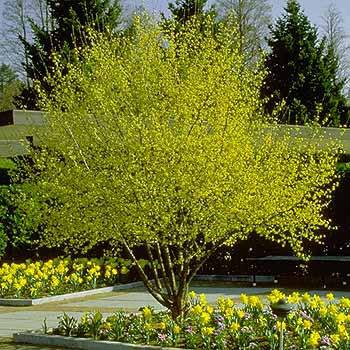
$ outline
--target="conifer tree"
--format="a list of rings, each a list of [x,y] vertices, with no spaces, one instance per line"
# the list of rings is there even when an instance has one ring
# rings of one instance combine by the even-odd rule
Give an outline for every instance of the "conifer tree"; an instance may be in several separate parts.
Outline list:
[[[271,37],[268,42],[271,50],[266,59],[266,66],[268,71],[262,91],[263,96],[269,98],[265,108],[271,113],[283,100],[284,104],[278,111],[279,122],[293,124],[303,124],[316,121],[326,125],[336,126],[347,122],[349,110],[342,92],[344,81],[337,79],[338,60],[333,48],[326,45],[326,40],[319,40],[316,27],[312,25],[307,17],[303,12],[297,0],[289,0],[285,9],[285,14],[277,20],[276,24],[272,29]]]
[[[215,31],[215,22],[211,21],[210,17],[214,19],[217,15],[215,8],[215,6],[208,7],[208,0],[175,0],[174,2],[170,2],[168,6],[171,15],[168,19],[163,13],[162,15],[163,20],[162,22],[163,28],[167,31],[175,31],[179,32],[181,27],[185,25],[189,20],[195,20],[200,22],[203,31],[206,25],[210,24]]]
[[[87,41],[86,30],[89,27],[100,32],[106,31],[107,28],[114,30],[118,27],[121,10],[118,0],[47,0],[53,23],[53,28],[49,29],[32,23],[32,28],[34,35],[34,43],[30,43],[23,38],[23,41],[29,56],[29,63],[24,66],[31,81],[38,81],[43,85],[45,90],[50,91],[50,87],[45,78],[52,69],[54,53],[59,53],[68,63],[72,60],[82,46],[88,43]],[[17,102],[19,106],[31,109],[37,108],[37,96],[34,87],[29,87],[18,97]]]
[[[189,20],[191,17],[200,15],[205,12],[205,7],[207,3],[207,0],[175,0],[175,3],[169,3],[168,7],[171,13],[173,19],[182,24]]]

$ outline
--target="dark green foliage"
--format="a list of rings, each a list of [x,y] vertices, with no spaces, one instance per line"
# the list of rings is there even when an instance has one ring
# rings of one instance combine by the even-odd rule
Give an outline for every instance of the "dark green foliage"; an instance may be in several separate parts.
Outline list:
[[[166,19],[164,15],[162,15],[163,19],[163,25],[166,30],[173,30],[178,31],[180,27],[186,24],[189,20],[193,20],[194,18],[198,21],[204,26],[208,24],[206,20],[209,16],[215,18],[217,15],[214,5],[206,9],[208,0],[175,0],[175,2],[169,3],[168,7],[171,14],[170,19]],[[213,21],[209,21],[213,27],[214,22]],[[212,29],[215,30],[215,28]]]
[[[14,71],[9,65],[5,64],[1,64],[0,67],[0,111],[8,110],[13,108],[13,97],[18,94],[22,86],[21,82]]]
[[[283,100],[285,104],[278,113],[279,121],[283,123],[300,124],[316,121],[324,125],[338,126],[347,122],[349,114],[349,108],[342,92],[345,82],[338,78],[339,61],[334,49],[326,44],[326,40],[319,40],[317,30],[308,20],[296,0],[289,0],[285,9],[285,14],[279,18],[273,29],[268,43],[272,51],[266,57],[266,65],[268,72],[262,92],[263,96],[269,98],[265,108],[270,114]]]
[[[175,0],[175,3],[169,3],[168,7],[171,13],[172,18],[178,22],[183,24],[191,18],[191,17],[201,15],[205,13],[205,7],[207,3],[207,0]]]
[[[45,79],[51,71],[52,63],[52,54],[56,52],[60,53],[65,61],[70,62],[81,46],[88,44],[86,32],[88,27],[96,30],[102,32],[109,30],[114,31],[119,24],[121,9],[118,0],[48,0],[48,4],[52,18],[52,28],[48,30],[32,23],[32,28],[34,35],[34,43],[32,44],[22,39],[29,56],[29,63],[25,68],[29,77],[32,81],[36,80],[40,82],[46,91],[50,91],[51,87]],[[31,87],[24,91],[17,101],[17,104],[28,109],[37,109],[37,97],[34,89]]]
[[[4,185],[0,187],[0,256],[4,254],[7,246],[9,250],[24,247],[29,248],[34,246],[34,239],[35,239],[40,226],[40,204],[35,195],[35,191],[32,186],[26,185]]]
[[[5,64],[1,64],[0,67],[0,93],[2,94],[4,91],[7,85],[13,83],[17,78],[16,73],[12,70],[10,66]]]

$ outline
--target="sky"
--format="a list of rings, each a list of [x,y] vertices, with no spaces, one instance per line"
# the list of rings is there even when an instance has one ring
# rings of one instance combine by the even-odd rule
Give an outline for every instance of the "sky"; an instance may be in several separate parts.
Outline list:
[[[350,44],[350,0],[299,0],[302,7],[312,23],[318,26],[322,25],[322,18],[328,6],[333,3],[340,12],[343,18],[344,23],[343,24],[345,32],[349,38],[349,46]],[[161,11],[166,13],[168,1],[166,0],[120,0],[123,5],[129,10],[136,7],[143,6],[152,12],[157,12]],[[280,16],[286,3],[286,0],[270,0],[270,4],[272,5],[272,14],[274,19]],[[3,20],[2,19],[3,6],[6,0],[0,0],[0,32],[1,32]],[[213,2],[215,0],[209,0],[209,2]],[[1,56],[0,61],[1,63]]]
[[[341,12],[344,22],[344,28],[350,37],[350,0],[299,0],[299,2],[312,23],[318,26],[322,24],[322,17],[330,4],[334,4],[337,9]],[[147,9],[157,11],[161,10],[166,13],[168,0],[128,0],[127,2],[129,7],[144,5]],[[275,19],[280,16],[286,3],[286,0],[268,0],[272,6],[272,14]],[[213,2],[215,0],[209,0],[209,2]]]

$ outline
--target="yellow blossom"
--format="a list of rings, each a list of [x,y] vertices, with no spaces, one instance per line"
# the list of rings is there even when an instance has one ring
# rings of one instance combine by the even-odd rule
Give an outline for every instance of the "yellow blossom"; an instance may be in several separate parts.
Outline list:
[[[198,304],[196,305],[192,308],[192,312],[196,315],[200,315],[203,311],[202,306]]]
[[[330,293],[329,292],[326,296],[327,300],[329,301],[333,301],[334,299],[334,294]]]
[[[277,303],[285,298],[285,294],[278,290],[279,289],[275,289],[269,294],[268,298],[269,302],[273,304]]]
[[[277,328],[279,331],[287,329],[286,328],[286,323],[284,321],[280,322],[282,321],[277,321]]]
[[[202,333],[204,336],[208,336],[212,334],[213,334],[214,330],[214,328],[212,327],[203,327],[202,329]]]
[[[206,305],[207,304],[206,295],[204,294],[200,294],[199,296],[199,300],[202,305]]]
[[[312,322],[309,320],[304,320],[303,323],[303,327],[308,330],[311,329],[312,325]]]
[[[205,312],[203,312],[200,316],[200,321],[204,324],[206,324],[210,322],[211,317],[209,313]]]
[[[188,293],[189,298],[194,299],[196,297],[196,293],[193,291],[192,291]]]
[[[166,325],[165,322],[157,322],[159,323],[155,323],[153,326],[155,329],[164,330],[166,329]]]
[[[237,311],[237,315],[239,318],[243,318],[245,316],[245,312],[243,310],[239,310]]]
[[[173,333],[175,334],[179,334],[181,331],[180,325],[179,327],[177,324],[175,324],[173,329]]]
[[[230,330],[234,331],[232,332],[237,332],[240,328],[240,327],[239,323],[235,322],[230,325]]]
[[[330,335],[330,338],[332,342],[334,345],[338,345],[339,341],[340,343],[340,338],[339,334],[334,334]]]
[[[313,331],[310,335],[309,341],[308,341],[310,346],[314,347],[318,346],[320,341],[321,337],[319,333],[315,331]]]
[[[249,299],[247,295],[246,294],[242,294],[241,293],[240,298],[242,302],[242,303],[247,305],[249,303]]]
[[[233,316],[234,310],[233,312],[233,308],[228,308],[224,311],[224,315],[229,318]]]
[[[148,320],[152,317],[152,310],[148,307],[144,307],[142,310],[142,314],[145,319]]]
[[[206,310],[207,313],[212,314],[214,312],[214,308],[210,305],[207,305]]]
[[[336,319],[337,323],[341,323],[340,324],[345,322],[347,320],[347,316],[343,313],[341,312],[337,314]]]

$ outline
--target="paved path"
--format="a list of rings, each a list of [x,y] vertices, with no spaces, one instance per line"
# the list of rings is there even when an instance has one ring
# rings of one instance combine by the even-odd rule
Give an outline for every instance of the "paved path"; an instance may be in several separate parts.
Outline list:
[[[147,305],[153,306],[157,310],[164,309],[145,289],[139,288],[137,289],[115,293],[107,293],[103,295],[72,301],[74,300],[57,303],[47,304],[31,307],[0,307],[0,337],[11,336],[14,332],[32,329],[41,329],[45,318],[48,327],[52,327],[57,326],[57,320],[58,316],[65,312],[70,315],[80,318],[84,312],[91,311],[101,311],[106,316],[113,313],[117,309],[122,309],[132,312],[136,312],[141,307]],[[228,297],[238,298],[241,293],[254,294],[268,293],[271,289],[269,288],[250,288],[216,287],[194,287],[190,289],[198,293],[206,293],[208,302],[214,303],[220,295],[224,295]]]
[[[115,293],[107,293],[103,295],[72,301],[68,301],[31,307],[0,307],[0,337],[11,336],[14,332],[32,329],[41,329],[45,317],[48,327],[53,327],[57,325],[57,317],[65,312],[70,315],[80,318],[85,311],[101,311],[106,316],[113,313],[117,309],[122,309],[132,312],[136,312],[141,307],[147,305],[152,305],[157,311],[163,307],[156,301],[142,288],[137,289]],[[241,293],[245,293],[249,295],[264,294],[268,293],[272,288],[240,288],[229,286],[221,286],[215,287],[197,285],[190,289],[198,293],[206,293],[208,302],[214,303],[220,295],[237,299]],[[350,292],[334,292],[336,297],[346,296],[350,297]],[[310,291],[310,293],[317,293],[324,296],[330,291]]]

